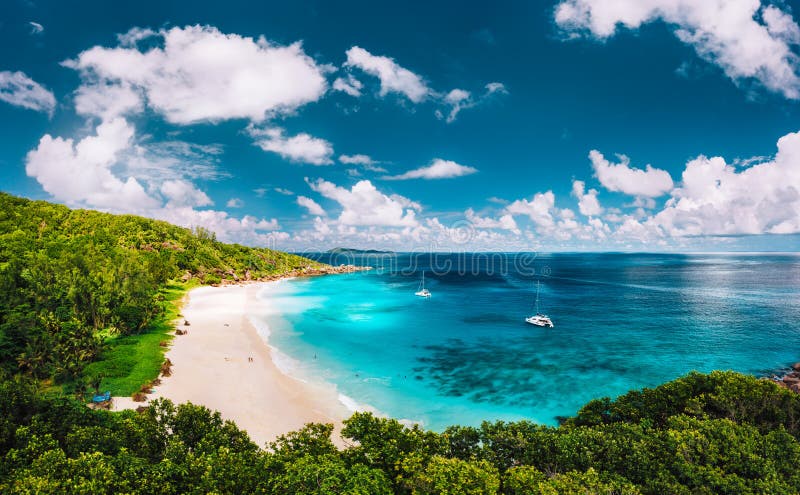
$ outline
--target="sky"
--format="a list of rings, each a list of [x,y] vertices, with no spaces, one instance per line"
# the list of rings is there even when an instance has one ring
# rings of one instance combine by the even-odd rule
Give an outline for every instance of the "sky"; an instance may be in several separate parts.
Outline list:
[[[799,251],[800,228],[800,3],[774,0],[570,0],[476,4],[460,2],[209,2],[129,2],[8,0],[0,18],[0,100],[0,190],[20,196],[116,213],[131,213],[214,231],[221,240],[294,251],[323,250],[338,246],[407,251]]]

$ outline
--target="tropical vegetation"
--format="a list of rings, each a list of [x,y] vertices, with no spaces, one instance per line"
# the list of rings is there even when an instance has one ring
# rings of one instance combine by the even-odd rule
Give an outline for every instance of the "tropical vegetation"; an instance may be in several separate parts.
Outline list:
[[[117,413],[91,409],[68,396],[42,393],[35,381],[21,376],[4,378],[0,385],[0,493],[178,493],[339,494],[455,494],[797,494],[800,490],[799,395],[764,380],[731,372],[714,372],[708,375],[694,373],[653,389],[632,392],[616,399],[595,400],[558,428],[525,422],[485,422],[479,427],[453,426],[440,433],[359,412],[347,420],[341,434],[348,446],[338,449],[331,440],[333,425],[310,424],[261,448],[249,440],[247,434],[204,407],[158,399],[142,410]]]
[[[0,193],[0,368],[9,373],[22,372],[37,379],[80,388],[110,387],[113,392],[127,395],[146,382],[156,378],[163,359],[163,342],[169,339],[170,320],[177,316],[177,304],[186,289],[196,283],[214,284],[227,280],[258,279],[320,264],[308,259],[268,249],[258,249],[217,241],[214,234],[203,228],[185,229],[160,221],[129,215],[115,215],[94,211],[74,209],[41,201],[32,201]]]

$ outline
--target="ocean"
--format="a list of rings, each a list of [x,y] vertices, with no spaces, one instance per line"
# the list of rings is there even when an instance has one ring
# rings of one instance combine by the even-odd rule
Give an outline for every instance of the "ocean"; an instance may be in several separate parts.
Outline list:
[[[328,382],[336,386],[343,402],[352,408],[367,407],[393,418],[421,423],[424,427],[439,431],[452,424],[478,425],[484,420],[529,420],[554,426],[560,417],[570,416],[591,399],[622,394],[631,389],[655,386],[695,370],[706,372],[720,368],[763,376],[800,360],[800,256],[791,254],[687,254],[483,253],[427,254],[310,255],[330,264],[350,263],[373,266],[376,270],[345,275],[292,279],[269,285],[259,295],[272,309],[254,316],[268,331],[277,364],[286,372],[302,379]],[[555,328],[540,328],[523,322],[533,311],[537,281],[540,286],[540,309],[552,318]],[[423,271],[431,299],[415,297]]]

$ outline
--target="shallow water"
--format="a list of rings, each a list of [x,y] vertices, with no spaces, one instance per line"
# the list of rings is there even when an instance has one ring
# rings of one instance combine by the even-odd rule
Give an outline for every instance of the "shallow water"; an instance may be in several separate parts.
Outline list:
[[[261,317],[270,327],[269,343],[282,351],[282,366],[298,376],[335,383],[342,394],[392,417],[422,422],[427,427],[438,431],[451,424],[479,425],[482,420],[527,418],[545,424],[557,424],[557,417],[572,415],[591,398],[618,395],[636,387],[654,386],[694,370],[730,369],[759,375],[800,360],[800,255],[755,255],[559,254],[541,255],[461,254],[355,258],[318,256],[323,262],[365,264],[383,269],[357,274],[291,280],[269,286],[261,295],[274,311]],[[541,309],[553,318],[555,329],[544,329],[525,324],[524,317],[532,313],[536,280],[541,280]],[[414,296],[423,270],[433,297],[428,300]]]

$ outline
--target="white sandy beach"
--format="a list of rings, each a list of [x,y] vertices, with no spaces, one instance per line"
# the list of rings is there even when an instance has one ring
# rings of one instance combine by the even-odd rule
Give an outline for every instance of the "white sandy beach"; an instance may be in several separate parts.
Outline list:
[[[176,403],[191,402],[219,411],[224,419],[232,420],[262,447],[282,434],[298,429],[308,422],[334,423],[337,433],[342,422],[351,412],[341,404],[334,386],[307,383],[283,374],[272,361],[270,348],[248,319],[248,311],[262,303],[255,297],[264,283],[217,287],[202,287],[190,291],[178,327],[189,332],[185,335],[177,335],[166,355],[172,363],[172,376],[160,378],[162,382],[148,398],[165,397]],[[114,398],[115,410],[143,405],[126,398]],[[189,322],[190,326],[183,326],[183,319]],[[341,444],[335,432],[334,441]]]

